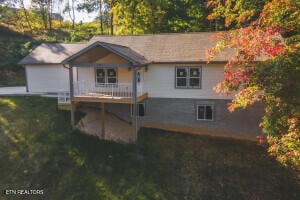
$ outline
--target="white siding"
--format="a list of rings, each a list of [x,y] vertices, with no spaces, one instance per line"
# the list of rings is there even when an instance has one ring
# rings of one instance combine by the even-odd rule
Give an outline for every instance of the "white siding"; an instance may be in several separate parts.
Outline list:
[[[77,67],[77,74],[78,72],[76,79],[73,80],[76,81],[81,81],[88,82],[90,83],[90,87],[95,88],[96,88],[95,77],[95,68],[93,67]],[[118,83],[131,83],[132,81],[132,72],[126,67],[121,67],[117,68],[117,77]],[[108,62],[117,63],[123,63],[128,62],[118,56],[112,53],[111,53],[98,60],[97,61],[97,62],[102,63],[110,63]]]
[[[77,69],[78,71],[78,81],[87,81],[93,83],[95,83],[95,68],[93,67],[78,67]],[[121,67],[119,68],[117,68],[117,75],[118,83],[132,83],[132,72],[127,69],[129,68]],[[74,79],[74,81],[77,80],[77,79]]]
[[[29,92],[46,93],[54,93],[58,92],[62,90],[65,91],[69,91],[69,74],[68,69],[65,68],[61,65],[47,64],[49,65],[26,65],[26,69],[27,81]]]
[[[149,97],[177,98],[189,98],[212,99],[231,99],[231,96],[217,94],[212,88],[219,82],[223,80],[223,66],[225,65],[219,64],[213,64],[191,65],[187,64],[183,65],[156,65],[150,65],[146,74],[145,79],[145,86],[148,93]],[[201,89],[179,89],[175,88],[175,66],[202,66],[202,85]]]
[[[78,76],[78,81],[88,81],[95,82],[95,72],[93,67],[79,67],[77,68]]]
[[[214,86],[223,79],[223,64],[202,64],[202,85],[201,89],[175,89],[175,66],[192,66],[190,65],[171,65],[155,64],[149,66],[147,71],[144,75],[145,83],[144,82],[145,89],[143,90],[148,92],[149,97],[176,98],[188,98],[211,99],[231,99],[233,96],[219,95],[213,89]],[[68,70],[61,65],[27,65],[26,68],[27,77],[29,92],[39,92],[43,93],[50,92],[69,91],[69,80],[68,76],[69,74]],[[93,67],[79,67],[78,69],[74,68],[74,80],[95,82],[95,72]],[[126,68],[118,68],[118,83],[131,83],[132,79],[131,72]],[[196,67],[201,65],[192,65]]]

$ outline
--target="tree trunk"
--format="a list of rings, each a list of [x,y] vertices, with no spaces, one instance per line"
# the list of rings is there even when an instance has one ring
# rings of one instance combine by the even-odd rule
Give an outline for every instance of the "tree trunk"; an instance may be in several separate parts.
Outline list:
[[[100,34],[103,35],[104,34],[103,25],[103,12],[102,8],[103,4],[102,0],[100,0],[99,3],[99,13],[100,27]]]
[[[48,8],[48,14],[49,28],[50,32],[52,29],[52,16],[53,12],[52,14],[53,8],[53,1],[51,0],[49,0],[48,5],[49,3]]]
[[[114,35],[114,31],[113,18],[114,17],[113,13],[111,13],[110,20],[110,34],[113,35]]]
[[[47,21],[47,14],[45,8],[42,8],[41,11],[43,23],[45,30],[48,28]]]
[[[32,29],[28,14],[28,13],[24,5],[24,1],[22,0],[20,1],[23,11],[24,11],[25,19],[27,23],[30,30],[31,35],[32,33]]]

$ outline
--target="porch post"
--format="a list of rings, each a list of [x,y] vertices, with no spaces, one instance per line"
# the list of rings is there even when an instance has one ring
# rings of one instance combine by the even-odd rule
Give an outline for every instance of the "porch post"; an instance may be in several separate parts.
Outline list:
[[[132,141],[135,142],[136,142],[137,138],[137,80],[136,67],[133,66],[132,69],[132,84],[133,98],[132,121]]]
[[[73,81],[73,65],[71,64],[69,64],[69,76],[70,90],[70,96],[71,100],[74,94]]]
[[[76,106],[76,102],[71,101],[71,124],[72,128],[75,128],[75,120]]]
[[[103,101],[101,104],[101,136],[104,141],[105,138],[105,107]]]
[[[73,95],[73,65],[71,64],[69,64],[69,81],[70,93],[71,109],[71,125],[73,129],[75,126],[75,114],[76,106],[75,101],[74,103],[72,99]]]

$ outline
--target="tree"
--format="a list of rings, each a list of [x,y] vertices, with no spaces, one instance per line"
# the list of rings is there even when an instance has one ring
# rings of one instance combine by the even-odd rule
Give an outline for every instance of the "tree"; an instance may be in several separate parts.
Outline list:
[[[40,13],[45,30],[46,29],[52,30],[52,25],[53,11],[53,7],[54,1],[52,0],[32,0],[32,5],[35,10]]]
[[[98,12],[98,17],[100,26],[100,30],[101,34],[104,34],[107,27],[110,27],[110,31],[113,36],[113,26],[112,19],[113,21],[113,16],[110,11],[114,4],[114,1],[112,0],[85,0],[84,3],[79,4],[78,6],[78,10],[84,10],[88,12]]]
[[[20,20],[20,21],[24,21],[22,19],[24,15],[25,23],[26,23],[28,27],[30,32],[32,33],[32,27],[30,19],[28,10],[26,9],[24,4],[24,0],[13,0],[9,1],[5,0],[2,0],[0,3],[0,4],[4,5],[8,8],[3,10],[5,10],[8,11],[6,14],[11,13],[9,14],[13,13],[11,12],[10,13],[7,9],[9,9],[15,8],[18,7],[21,9],[17,9],[13,12],[16,15],[14,16]],[[19,24],[23,27],[23,30],[26,30],[25,25],[22,23]]]
[[[75,12],[77,1],[78,0],[68,0],[63,11],[63,13],[69,12],[68,13],[70,20],[71,18],[72,24],[72,29],[76,28],[75,27],[75,19],[76,17]]]
[[[144,0],[146,1],[136,0],[132,1],[126,0],[118,1],[117,0],[112,10],[115,17],[114,22],[119,34],[136,34],[153,33],[157,33],[162,31],[162,27],[165,26],[166,22],[165,23],[164,18],[166,11],[166,7],[167,5],[165,0]]]
[[[115,25],[120,34],[140,34],[149,33],[172,32],[181,32],[204,31],[209,30],[209,22],[206,18],[207,12],[205,5],[205,1],[193,0],[187,0],[183,1],[179,0],[136,0],[132,1],[128,0],[121,0],[116,2],[112,10],[115,17]]]
[[[207,10],[205,6],[205,1],[193,0],[187,0],[183,1],[179,0],[168,0],[167,5],[165,17],[165,21],[167,22],[167,26],[165,28],[167,33],[168,32],[187,32],[204,31],[208,30],[208,21],[206,20]]]
[[[217,22],[225,22],[216,26],[216,29],[221,28],[221,30],[227,28],[239,28],[244,27],[250,25],[253,21],[257,20],[266,3],[270,2],[270,0],[225,0],[227,1],[221,0],[208,0],[206,6],[213,11],[206,17],[210,20]]]
[[[216,37],[218,41],[216,47],[208,51],[208,60],[225,48],[230,48],[234,49],[236,53],[225,66],[224,80],[215,87],[217,92],[226,93],[237,92],[229,108],[230,112],[240,107],[244,108],[260,101],[266,103],[265,113],[261,125],[268,138],[270,153],[276,156],[279,161],[296,169],[300,170],[300,92],[300,69],[299,65],[300,61],[300,11],[300,2],[296,0],[273,0],[265,4],[258,17],[250,23],[249,20],[245,20],[251,25],[241,28],[232,30],[228,32],[219,32]],[[226,1],[228,6],[233,2],[240,2],[237,0]],[[226,25],[233,23],[232,18],[228,18]],[[237,19],[243,19],[238,14]],[[259,57],[262,61],[256,62]],[[220,15],[218,12],[212,15]]]

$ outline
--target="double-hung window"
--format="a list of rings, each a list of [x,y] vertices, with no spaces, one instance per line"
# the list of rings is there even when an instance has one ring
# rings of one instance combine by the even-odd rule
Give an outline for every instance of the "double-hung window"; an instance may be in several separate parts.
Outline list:
[[[196,116],[197,120],[213,120],[213,105],[197,105],[196,112]]]
[[[96,85],[113,84],[117,84],[117,70],[108,68],[110,69],[97,68],[96,71]]]
[[[201,67],[176,67],[176,69],[175,76],[176,74],[175,81],[176,82],[175,84],[176,88],[201,88]]]

